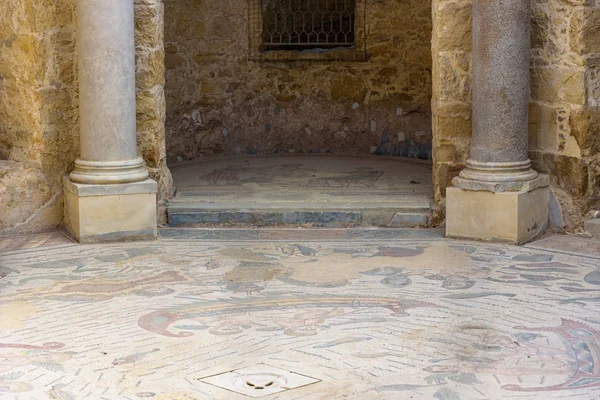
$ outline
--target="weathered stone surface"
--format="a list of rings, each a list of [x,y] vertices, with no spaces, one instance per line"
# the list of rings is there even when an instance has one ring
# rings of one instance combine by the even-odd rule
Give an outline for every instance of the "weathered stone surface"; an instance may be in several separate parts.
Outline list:
[[[529,107],[529,146],[530,150],[542,150],[554,152],[558,150],[558,143],[557,110],[542,103],[530,102]]]
[[[531,99],[550,103],[564,103],[577,104],[581,105],[585,104],[586,95],[584,81],[585,83],[585,70],[582,68],[546,68],[533,68],[531,72]]]
[[[166,208],[161,206],[173,193],[173,182],[170,171],[167,167],[167,159],[165,139],[166,104],[164,91],[165,83],[164,15],[164,6],[162,0],[135,0],[135,22],[136,68],[137,140],[138,149],[145,161],[151,178],[158,183],[157,210],[159,223],[163,223],[166,218]]]
[[[537,7],[533,7],[532,12],[532,25],[531,46],[533,50],[540,49],[544,49],[549,41],[550,15],[544,10]]]
[[[431,95],[431,4],[424,0],[410,0],[399,2],[394,0],[368,1],[366,22],[367,42],[367,60],[359,62],[343,61],[305,61],[299,62],[247,61],[251,51],[248,47],[248,0],[201,2],[190,0],[165,0],[166,82],[167,121],[166,130],[169,160],[196,158],[200,155],[293,152],[368,153],[382,144],[382,137],[388,135],[392,146],[398,146],[398,136],[417,144],[431,143],[430,99]]]
[[[600,9],[596,8],[587,8],[585,9],[579,9],[575,11],[571,19],[570,32],[570,40],[573,51],[584,54],[591,53],[600,53],[600,40],[597,39],[600,37]]]
[[[433,137],[434,175],[436,198],[442,205],[445,189],[469,155],[471,92],[471,47],[468,21],[470,0],[434,0],[431,6],[424,0],[368,2],[369,62],[293,63],[260,63],[247,61],[247,1],[208,2],[166,0],[166,11],[161,0],[135,0],[137,97],[140,107],[137,114],[138,145],[163,198],[172,192],[164,136],[168,136],[170,160],[206,153],[252,153],[258,151],[346,151],[367,152],[382,145],[387,136],[395,147],[400,136],[420,145]],[[79,125],[75,39],[75,0],[41,1],[7,0],[0,2],[0,158],[36,166],[57,202],[61,202],[61,176],[70,169],[79,151]],[[598,3],[591,0],[532,1],[532,87],[534,95],[530,111],[530,145],[542,171],[556,171],[553,181],[570,226],[593,206],[598,207],[598,110],[600,103]],[[364,101],[354,103],[352,94],[332,101],[332,82],[345,76],[360,77],[359,99],[365,90]],[[30,215],[47,215],[35,229],[41,230],[55,225],[63,217],[43,206]],[[169,93],[164,97],[164,52],[172,69],[167,72]],[[163,50],[163,17],[167,11],[167,49]],[[167,133],[164,128],[167,103],[169,107]],[[434,118],[430,123],[429,98]]]
[[[0,12],[0,68],[0,159],[9,159],[21,161],[39,161],[40,142],[39,131],[40,125],[39,114],[33,106],[35,101],[35,89],[30,83],[34,80],[36,73],[35,47],[36,43],[34,35],[24,33],[29,31],[28,22],[31,17],[15,7],[6,10],[15,14],[3,17]],[[21,19],[27,19],[21,22],[23,26],[13,23]]]
[[[532,30],[531,47],[532,51],[531,100],[529,110],[529,134],[530,156],[539,171],[552,174],[552,187],[562,207],[567,229],[571,230],[581,225],[581,218],[591,207],[598,206],[597,173],[599,161],[592,155],[598,153],[600,146],[598,119],[600,103],[600,75],[597,70],[600,65],[598,8],[595,0],[562,0],[558,1],[532,1]],[[470,100],[465,89],[470,86],[470,64],[465,68],[453,62],[458,55],[466,54],[470,60],[471,43],[465,43],[449,52],[441,46],[442,42],[436,33],[440,27],[451,25],[457,16],[439,12],[440,9],[458,9],[466,3],[461,0],[433,0],[433,84],[432,93],[434,176],[436,201],[443,205],[445,189],[464,161],[464,154],[469,152],[464,147],[464,129],[455,128],[467,122],[443,118],[446,108],[459,106],[470,107]]]
[[[53,198],[62,203],[62,175],[70,170],[73,162],[79,153],[79,120],[75,42],[76,25],[75,21],[76,9],[74,0],[63,0],[36,2],[16,0],[0,1],[0,160],[4,159],[35,164]],[[136,40],[138,89],[142,96],[154,96],[164,105],[164,96],[161,92],[164,86],[162,38],[163,27],[162,22],[163,15],[162,0],[136,0]],[[145,113],[138,140],[143,143],[142,153],[149,156],[148,165],[156,165],[154,177],[165,181],[162,194],[171,193],[170,173],[166,167],[166,152],[164,144],[164,109],[151,116]],[[23,209],[36,219],[40,219],[32,230],[42,230],[58,225],[62,219],[62,206],[34,210],[28,205],[23,205]],[[13,185],[11,195],[17,196],[18,189]],[[10,229],[10,224],[0,227],[0,231]]]
[[[451,186],[452,179],[460,172],[464,165],[469,154],[469,150],[471,139],[471,109],[470,104],[457,102],[447,103],[441,102],[439,106],[434,100],[433,115],[433,125],[435,133],[433,149],[434,161],[433,175],[434,185],[434,197],[439,204],[445,196],[446,187]]]
[[[563,232],[566,227],[563,208],[559,201],[557,196],[554,191],[550,188],[549,211],[549,227],[548,225],[549,230],[556,232]]]
[[[7,231],[23,233],[41,230],[51,227],[55,227],[60,224],[60,219],[54,219],[58,216],[53,214],[54,206],[62,204],[62,196],[54,194],[44,175],[37,166],[33,165],[26,166],[25,164],[10,161],[0,160],[0,232]]]
[[[440,204],[446,196],[446,188],[452,186],[453,179],[459,175],[460,171],[464,168],[464,164],[458,164],[446,162],[437,162],[435,166],[434,177],[434,193],[435,197]]]
[[[161,0],[147,1],[135,0],[135,42],[137,47],[163,48],[164,39],[164,6]]]
[[[453,187],[447,189],[447,209],[446,236],[456,238],[466,238],[490,241],[504,241],[517,244],[524,244],[545,231],[548,225],[549,191],[547,187],[536,189],[532,191],[494,193],[487,191],[471,191]]]
[[[535,179],[527,181],[490,182],[484,182],[461,178],[460,176],[453,179],[453,186],[466,190],[475,191],[486,191],[495,193],[514,192],[523,192],[521,191],[529,192],[539,188],[548,187],[550,182],[549,176],[544,174],[539,174]]]
[[[471,31],[472,25],[471,21],[472,5],[470,1],[460,1],[458,2],[439,2],[434,12],[439,22],[434,25],[434,36],[436,36],[436,46],[440,51],[453,50],[465,51],[471,49]]]
[[[452,140],[458,138],[470,138],[471,136],[472,125],[471,116],[471,109],[468,104],[460,103],[447,103],[438,107],[436,116],[437,118],[437,122],[445,129],[441,129],[438,139],[442,140],[445,139]]]
[[[73,5],[70,0],[38,3],[8,0],[0,3],[0,159],[11,160],[22,164],[13,166],[7,176],[20,176],[3,188],[5,198],[15,209],[11,211],[11,216],[20,215],[18,219],[1,217],[0,231],[37,231],[55,227],[60,224],[62,217],[58,203],[62,204],[60,178],[75,156],[79,141],[71,135],[78,121],[73,111],[73,86],[75,71],[73,62],[74,48]],[[8,199],[21,199],[23,184],[33,192],[16,203]],[[35,193],[35,185],[39,183],[40,193]]]
[[[561,64],[562,59],[569,55],[569,40],[567,32],[569,28],[569,18],[573,12],[574,8],[564,4],[562,1],[532,1],[532,58],[535,66],[540,66],[557,64]]]
[[[585,231],[592,235],[594,238],[600,240],[600,219],[594,219],[586,221],[585,220],[584,227]]]
[[[330,93],[332,101],[338,101],[343,100],[357,102],[363,102],[367,93],[367,90],[361,77],[351,75],[347,75],[340,78],[334,79],[331,85]]]
[[[582,154],[585,156],[594,156],[600,153],[600,109],[592,108],[584,108],[580,109],[571,110],[569,121],[572,135],[576,140],[578,145],[581,149]]]
[[[586,74],[586,83],[587,99],[586,105],[593,108],[600,109],[600,59],[597,65],[587,69]]]
[[[433,168],[434,196],[437,203],[443,208],[445,201],[446,189],[464,166],[469,153],[471,137],[471,35],[466,33],[471,31],[471,1],[462,1],[434,0],[432,4],[433,14],[432,50],[432,88]],[[468,26],[457,26],[460,20]],[[453,27],[456,31],[448,32],[448,27]]]
[[[439,58],[436,61],[436,66],[435,73],[433,78],[435,89],[439,91],[437,98],[442,101],[447,101],[467,103],[471,102],[471,54],[464,51],[454,51],[452,52],[443,52],[439,54]]]
[[[151,239],[157,237],[157,223],[156,182],[151,180],[125,184],[99,185],[90,185],[73,183],[66,176],[63,181],[65,193],[64,213],[68,232],[80,243],[108,242],[145,239]],[[107,218],[108,214],[112,218]]]
[[[588,165],[584,160],[579,158],[556,154],[533,151],[529,153],[535,170],[551,175],[551,181],[562,187],[573,196],[580,199],[584,197],[588,189]]]

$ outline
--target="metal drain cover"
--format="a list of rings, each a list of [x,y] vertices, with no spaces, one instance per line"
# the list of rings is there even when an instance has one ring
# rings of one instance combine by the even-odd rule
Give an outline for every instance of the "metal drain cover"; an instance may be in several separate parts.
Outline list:
[[[231,391],[251,397],[256,398],[293,389],[319,382],[320,380],[310,377],[287,371],[264,364],[258,364],[258,365],[206,377],[198,378],[199,381]]]

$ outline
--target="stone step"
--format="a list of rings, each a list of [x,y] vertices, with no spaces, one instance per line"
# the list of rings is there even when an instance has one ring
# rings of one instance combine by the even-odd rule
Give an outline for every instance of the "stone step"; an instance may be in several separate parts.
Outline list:
[[[265,156],[210,160],[173,169],[177,189],[175,198],[170,201],[168,207],[169,227],[295,227],[338,228],[363,227],[406,227],[427,226],[431,221],[431,207],[432,197],[431,170],[427,166],[410,162],[372,157]]]
[[[394,205],[402,207],[408,203],[412,209],[416,206],[429,209],[430,205],[429,197],[420,191],[403,188],[398,188],[382,190],[369,190],[348,188],[335,190],[331,189],[287,189],[274,188],[270,190],[263,190],[240,188],[225,188],[221,189],[209,188],[186,188],[176,190],[176,197],[170,201],[177,204],[188,203],[203,204],[207,207],[219,206],[225,204],[229,204],[236,208],[248,208],[257,207],[262,208],[297,207],[320,208],[329,204],[335,204],[335,207],[352,207],[357,204],[362,205],[368,204],[370,208],[383,207]]]
[[[168,204],[169,226],[303,226],[326,227],[406,227],[427,226],[431,221],[431,206],[428,196],[408,195],[400,195],[387,193],[357,196],[346,196],[339,192],[286,191],[285,193],[272,193],[264,191],[256,191],[235,193],[212,191],[204,196],[186,196],[179,192],[177,197]],[[182,193],[193,193],[188,190]]]
[[[272,209],[208,209],[189,205],[186,207],[168,206],[168,226],[173,227],[210,227],[221,226],[244,227],[263,227],[267,226],[296,227],[340,228],[361,227],[383,227],[402,228],[427,227],[431,221],[432,214],[430,210],[416,210],[394,209],[331,210],[315,209],[310,210]]]

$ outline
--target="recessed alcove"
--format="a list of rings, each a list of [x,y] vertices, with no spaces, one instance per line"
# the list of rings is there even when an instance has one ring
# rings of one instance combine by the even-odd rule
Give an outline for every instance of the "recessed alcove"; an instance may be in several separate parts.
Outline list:
[[[431,5],[429,0],[367,2],[363,0],[234,0],[226,2],[206,2],[165,0],[166,129],[167,157],[179,195],[202,182],[198,179],[208,173],[199,165],[214,165],[215,174],[228,168],[226,161],[218,161],[221,156],[229,160],[271,157],[273,168],[294,164],[299,155],[320,155],[302,159],[303,168],[319,170],[319,176],[337,179],[343,174],[350,176],[360,167],[376,170],[381,156],[389,157],[398,174],[412,169],[411,159],[427,164],[432,158],[431,98]],[[197,166],[196,182],[181,181],[180,167],[187,162]],[[330,172],[307,164],[332,156]],[[304,188],[305,200],[318,195],[319,188]],[[270,190],[285,191],[283,187],[275,185]],[[429,168],[427,184],[431,183],[431,172]],[[432,198],[431,186],[425,197]],[[334,211],[340,204],[333,202]]]

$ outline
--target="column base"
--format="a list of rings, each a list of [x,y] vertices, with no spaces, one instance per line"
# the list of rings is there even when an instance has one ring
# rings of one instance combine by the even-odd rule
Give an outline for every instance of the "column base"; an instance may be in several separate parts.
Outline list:
[[[63,186],[65,198],[64,208],[65,222],[66,227],[70,234],[80,243],[94,243],[132,240],[153,239],[157,236],[156,201],[157,183],[150,179],[141,182],[122,184],[109,184],[97,185],[74,183],[66,175],[63,179]]]
[[[452,238],[471,239],[489,241],[507,242],[515,244],[524,244],[545,231],[548,225],[549,207],[549,187],[532,184],[526,190],[507,192],[502,192],[486,190],[477,190],[454,187],[447,188],[446,209],[446,236]]]
[[[76,183],[97,185],[106,184],[121,184],[145,181],[150,176],[141,157],[134,158],[136,159],[117,161],[89,161],[78,159],[75,162],[75,170],[69,176],[72,182]]]
[[[534,180],[538,177],[538,173],[531,168],[531,161],[528,159],[524,161],[516,162],[481,162],[469,159],[466,164],[466,168],[460,172],[460,177],[466,180],[471,180],[481,182],[500,182],[504,183],[515,182],[521,182]]]

